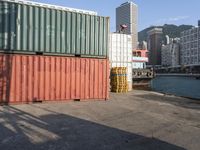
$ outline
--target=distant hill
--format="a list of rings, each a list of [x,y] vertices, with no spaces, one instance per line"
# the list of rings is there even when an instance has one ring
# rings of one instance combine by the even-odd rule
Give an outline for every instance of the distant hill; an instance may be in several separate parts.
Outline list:
[[[193,27],[192,25],[181,25],[179,26],[166,24],[162,26],[152,26],[143,30],[138,33],[138,40],[141,41],[146,41],[147,36],[147,32],[153,28],[155,27],[159,27],[163,28],[163,31],[164,35],[162,36],[169,35],[170,38],[180,37],[180,33],[185,30],[187,30]]]

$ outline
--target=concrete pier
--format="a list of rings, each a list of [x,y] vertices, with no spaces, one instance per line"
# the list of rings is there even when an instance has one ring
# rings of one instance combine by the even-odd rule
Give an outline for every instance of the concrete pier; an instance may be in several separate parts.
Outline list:
[[[124,94],[119,94],[111,93],[110,100],[106,101],[71,102],[22,105],[6,106],[0,107],[0,150],[9,150],[13,149],[18,150],[26,149],[31,150],[88,150],[172,150],[199,150],[200,146],[200,101],[199,101],[152,92],[146,91],[135,91],[137,90]]]

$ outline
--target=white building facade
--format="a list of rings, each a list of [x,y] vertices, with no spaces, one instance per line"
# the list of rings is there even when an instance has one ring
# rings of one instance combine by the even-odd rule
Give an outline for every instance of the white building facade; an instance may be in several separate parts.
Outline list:
[[[180,53],[181,61],[181,65],[191,66],[196,65],[200,65],[200,27],[194,27],[194,28],[184,31],[181,34],[181,49]]]

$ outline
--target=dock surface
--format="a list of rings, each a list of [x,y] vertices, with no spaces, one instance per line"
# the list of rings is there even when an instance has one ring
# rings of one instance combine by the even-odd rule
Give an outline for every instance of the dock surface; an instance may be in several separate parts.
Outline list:
[[[20,105],[0,106],[0,149],[3,150],[79,150],[163,150],[199,150],[200,146],[200,101],[196,101],[190,99],[161,94],[147,91],[137,91],[135,90],[126,94],[119,94],[111,93],[110,100],[106,101],[69,102]]]

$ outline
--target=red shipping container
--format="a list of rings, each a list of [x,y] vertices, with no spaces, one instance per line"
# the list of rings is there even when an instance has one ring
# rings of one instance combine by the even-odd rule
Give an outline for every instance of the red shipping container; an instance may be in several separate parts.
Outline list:
[[[30,55],[8,54],[0,54],[0,103],[27,103],[37,101],[51,101],[72,100],[101,99],[105,100],[108,99],[109,75],[109,61],[106,59],[82,58],[72,57],[46,56]]]

